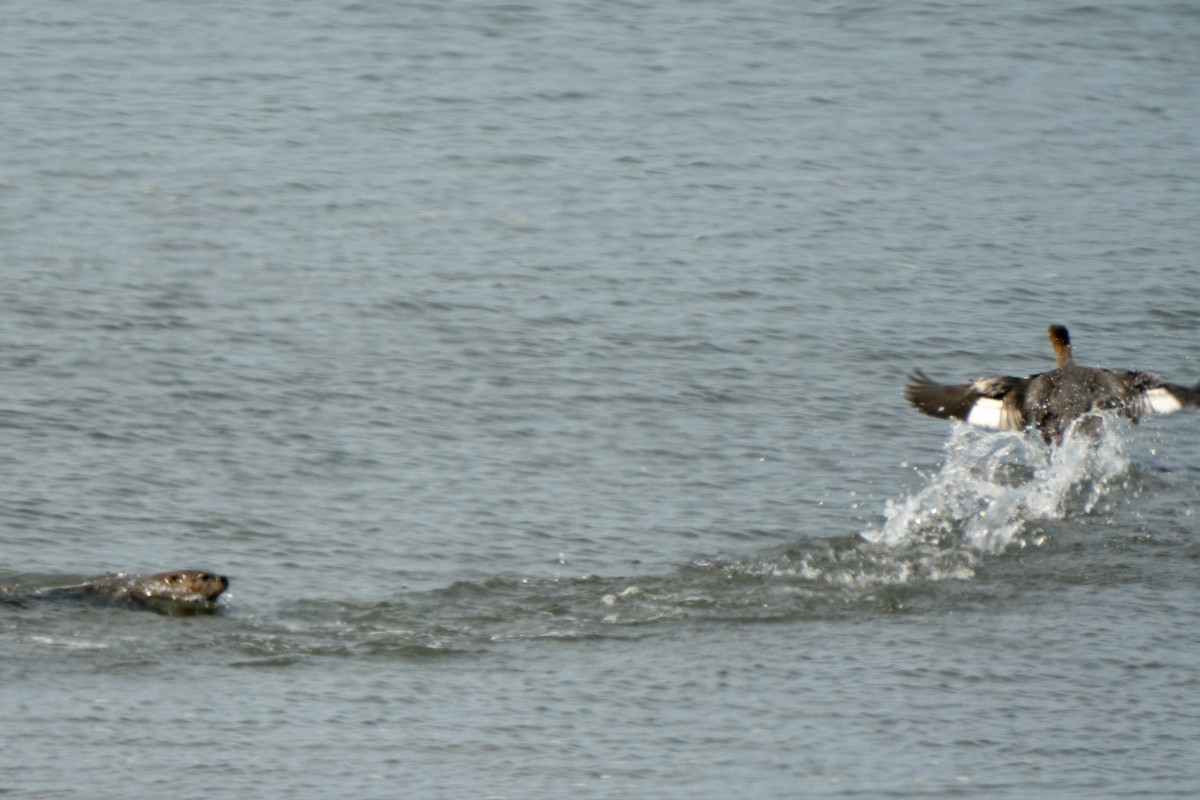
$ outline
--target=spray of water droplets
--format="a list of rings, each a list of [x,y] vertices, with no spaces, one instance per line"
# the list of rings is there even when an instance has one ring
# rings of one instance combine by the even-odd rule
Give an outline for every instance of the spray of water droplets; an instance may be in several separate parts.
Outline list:
[[[1038,439],[1020,434],[983,432],[959,425],[945,446],[945,460],[936,472],[926,475],[926,484],[914,493],[886,501],[883,524],[862,532],[863,538],[878,545],[897,546],[955,542],[979,552],[998,553],[1015,542],[1026,543],[1023,538],[1031,523],[1093,513],[1101,506],[1113,486],[1122,484],[1130,473],[1130,460],[1127,455],[1128,425],[1106,424],[1103,436],[1068,435],[1060,446],[1049,448]]]

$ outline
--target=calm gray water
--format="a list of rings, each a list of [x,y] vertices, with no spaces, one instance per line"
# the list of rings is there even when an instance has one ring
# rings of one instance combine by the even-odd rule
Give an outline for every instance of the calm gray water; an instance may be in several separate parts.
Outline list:
[[[960,430],[905,408],[898,389],[913,366],[946,380],[1038,371],[1052,363],[1045,326],[1070,325],[1082,362],[1156,370],[1181,383],[1200,378],[1200,13],[1193,4],[723,2],[593,3],[213,2],[9,2],[0,41],[0,433],[0,582],[10,594],[109,573],[197,566],[231,576],[221,614],[183,619],[112,609],[0,605],[0,794],[24,798],[171,796],[321,797],[1192,798],[1200,791],[1200,417],[1187,413],[1115,429],[1100,447],[1045,452],[1017,437]]]

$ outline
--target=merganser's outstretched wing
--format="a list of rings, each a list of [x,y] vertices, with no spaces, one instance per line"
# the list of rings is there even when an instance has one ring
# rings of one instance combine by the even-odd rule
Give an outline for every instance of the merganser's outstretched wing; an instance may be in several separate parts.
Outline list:
[[[1008,376],[986,376],[968,384],[942,384],[933,380],[920,370],[916,370],[910,376],[904,390],[904,398],[917,410],[932,417],[957,419],[973,425],[1000,430],[1023,430],[1027,424],[1024,408],[1024,397],[1031,378],[1019,378]]]
[[[1200,383],[1190,387],[1167,383],[1159,376],[1153,373],[1140,371],[1128,371],[1121,373],[1114,373],[1126,392],[1126,406],[1129,415],[1135,422],[1140,415],[1152,413],[1167,414],[1187,408],[1200,406]]]

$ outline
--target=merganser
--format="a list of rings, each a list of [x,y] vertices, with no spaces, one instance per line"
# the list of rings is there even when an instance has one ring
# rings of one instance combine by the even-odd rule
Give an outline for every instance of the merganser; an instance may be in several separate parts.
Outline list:
[[[1135,425],[1142,414],[1171,413],[1190,406],[1200,406],[1200,383],[1190,387],[1166,383],[1156,374],[1140,371],[1118,371],[1077,365],[1073,360],[1068,329],[1055,324],[1047,331],[1056,356],[1055,369],[1021,378],[1006,376],[986,376],[968,384],[938,384],[920,370],[913,371],[904,389],[904,398],[919,411],[933,417],[958,419],[973,425],[1000,430],[1037,430],[1048,444],[1061,443],[1064,434],[1077,419],[1086,418],[1089,432],[1098,433],[1100,421],[1095,412],[1114,411],[1128,417]]]

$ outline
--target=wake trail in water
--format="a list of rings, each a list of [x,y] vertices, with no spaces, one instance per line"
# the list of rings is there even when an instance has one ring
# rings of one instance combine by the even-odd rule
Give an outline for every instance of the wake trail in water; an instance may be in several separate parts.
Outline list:
[[[923,476],[923,484],[910,494],[887,501],[881,522],[861,532],[832,537],[803,535],[786,548],[752,557],[720,556],[700,558],[661,574],[621,576],[565,576],[553,579],[502,577],[459,581],[439,589],[401,593],[373,602],[300,601],[279,612],[279,619],[246,617],[239,640],[247,665],[313,656],[428,657],[446,654],[476,653],[506,641],[636,638],[649,635],[660,625],[745,624],[848,619],[990,602],[1007,590],[1002,583],[975,580],[984,560],[1015,546],[1041,545],[1044,523],[1106,511],[1110,490],[1124,486],[1132,475],[1126,425],[1112,425],[1101,438],[1074,436],[1052,449],[1029,437],[957,427],[946,444],[943,464]]]

